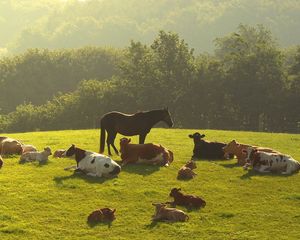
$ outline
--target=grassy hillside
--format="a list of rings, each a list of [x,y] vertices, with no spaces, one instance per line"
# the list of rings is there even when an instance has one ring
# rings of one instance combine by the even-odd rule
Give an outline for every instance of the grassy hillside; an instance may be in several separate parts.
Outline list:
[[[146,239],[300,239],[300,173],[290,176],[250,174],[234,164],[237,160],[223,161],[198,161],[197,177],[189,181],[180,181],[176,179],[177,171],[192,155],[193,141],[186,136],[195,130],[163,129],[153,129],[146,141],[160,143],[174,151],[175,160],[170,167],[130,166],[124,167],[118,178],[104,180],[75,175],[70,171],[63,171],[64,167],[74,164],[74,160],[50,158],[48,164],[40,166],[35,163],[22,165],[18,164],[18,156],[4,158],[5,165],[0,171],[0,239]],[[181,187],[184,192],[201,196],[208,202],[204,209],[188,212],[190,219],[187,223],[150,223],[151,215],[155,212],[151,202],[171,201],[168,195],[172,187]],[[227,142],[233,139],[242,142],[270,147],[291,155],[296,159],[300,160],[300,135],[203,130],[208,140],[215,140]],[[48,144],[54,150],[58,148],[67,148],[72,142],[82,148],[97,151],[99,146],[99,130],[78,130],[70,131],[38,132],[8,135],[34,145],[41,149]],[[103,224],[89,226],[86,221],[88,214],[95,209],[107,206],[117,208],[116,219],[111,225]],[[119,157],[114,156],[118,162]]]

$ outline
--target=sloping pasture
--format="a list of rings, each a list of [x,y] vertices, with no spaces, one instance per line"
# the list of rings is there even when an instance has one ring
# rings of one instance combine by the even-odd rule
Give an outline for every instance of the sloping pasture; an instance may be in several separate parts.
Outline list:
[[[48,163],[42,166],[37,163],[18,164],[19,156],[4,157],[4,167],[0,171],[0,239],[144,239],[300,239],[300,173],[288,176],[265,174],[257,174],[245,171],[236,164],[236,160],[216,161],[198,161],[195,172],[199,175],[191,181],[180,181],[176,179],[177,171],[192,155],[193,141],[186,136],[196,130],[170,129],[153,129],[145,141],[163,144],[174,152],[175,160],[168,168],[138,165],[130,165],[123,168],[118,178],[103,180],[75,174],[71,171],[65,171],[64,167],[74,165],[74,160],[50,158]],[[99,147],[99,130],[69,130],[67,131],[35,132],[6,135],[22,140],[24,143],[33,144],[40,149],[48,145],[54,150],[60,148],[67,148],[73,143],[82,148],[97,151]],[[207,130],[200,130],[205,133],[207,139],[228,142],[234,139],[240,142],[270,147],[291,155],[300,161],[300,135]],[[198,195],[204,198],[208,204],[201,210],[188,211],[184,208],[178,207],[188,212],[190,220],[184,223],[151,223],[151,215],[155,212],[151,202],[163,202],[172,200],[168,196],[172,187],[181,187],[183,192]],[[91,227],[86,221],[88,215],[94,208],[111,207],[117,209],[116,215],[117,219],[110,224],[99,224]],[[114,160],[120,161],[119,156],[113,155]],[[115,141],[118,146],[120,134]],[[133,142],[137,142],[137,138],[133,138]]]

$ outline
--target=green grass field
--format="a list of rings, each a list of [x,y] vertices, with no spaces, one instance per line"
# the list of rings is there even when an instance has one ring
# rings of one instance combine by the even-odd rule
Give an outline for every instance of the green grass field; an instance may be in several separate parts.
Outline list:
[[[4,167],[0,171],[0,239],[144,239],[277,239],[300,239],[300,172],[291,176],[271,175],[263,175],[245,171],[236,164],[236,160],[216,161],[197,161],[196,178],[189,181],[180,181],[176,179],[178,169],[192,156],[193,141],[186,136],[196,130],[164,129],[153,129],[145,141],[160,143],[174,152],[175,159],[169,168],[139,165],[130,165],[123,168],[118,178],[104,180],[75,174],[71,171],[65,171],[64,167],[74,165],[75,161],[70,159],[55,159],[50,156],[48,164],[42,165],[36,163],[18,164],[19,156],[4,157]],[[99,147],[99,130],[76,130],[70,131],[37,132],[17,134],[1,134],[16,138],[28,144],[32,144],[41,149],[45,146],[50,146],[54,150],[60,148],[67,148],[73,143],[82,148],[97,151]],[[203,130],[207,139],[228,142],[234,139],[240,142],[270,147],[292,156],[300,161],[300,134],[281,134]],[[152,202],[163,202],[172,200],[168,195],[172,187],[181,187],[184,193],[195,194],[204,198],[208,204],[201,210],[188,211],[184,208],[178,207],[188,213],[191,219],[184,223],[151,223],[151,217],[155,211]],[[109,224],[88,225],[86,220],[90,212],[101,207],[117,208],[116,220]],[[114,160],[120,161],[119,156],[113,155]],[[117,147],[120,136],[116,138]],[[133,142],[137,142],[137,138],[133,138]]]

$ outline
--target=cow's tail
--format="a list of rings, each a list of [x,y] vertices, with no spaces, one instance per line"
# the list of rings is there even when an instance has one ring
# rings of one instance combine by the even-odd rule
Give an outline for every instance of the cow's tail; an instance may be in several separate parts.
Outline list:
[[[106,131],[104,126],[103,125],[102,120],[100,124],[101,125],[100,136],[100,146],[99,153],[103,153],[104,152],[105,144],[105,131]]]

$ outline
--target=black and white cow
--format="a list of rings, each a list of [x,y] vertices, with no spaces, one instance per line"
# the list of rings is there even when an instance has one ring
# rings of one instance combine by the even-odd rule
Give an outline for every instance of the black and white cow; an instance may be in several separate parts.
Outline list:
[[[234,157],[233,154],[225,154],[224,150],[223,149],[226,145],[225,143],[219,142],[211,142],[201,139],[205,137],[205,135],[197,132],[193,134],[191,134],[188,136],[194,140],[194,146],[192,159],[229,159]]]
[[[90,151],[88,151],[78,148],[73,144],[64,154],[64,156],[69,157],[73,157],[74,155],[77,165],[77,169],[75,170],[83,172],[90,176],[99,177],[111,177],[115,176],[119,174],[121,170],[121,167],[114,161],[109,157],[102,154],[97,153]],[[71,168],[74,166],[66,168],[64,169],[66,170]]]

